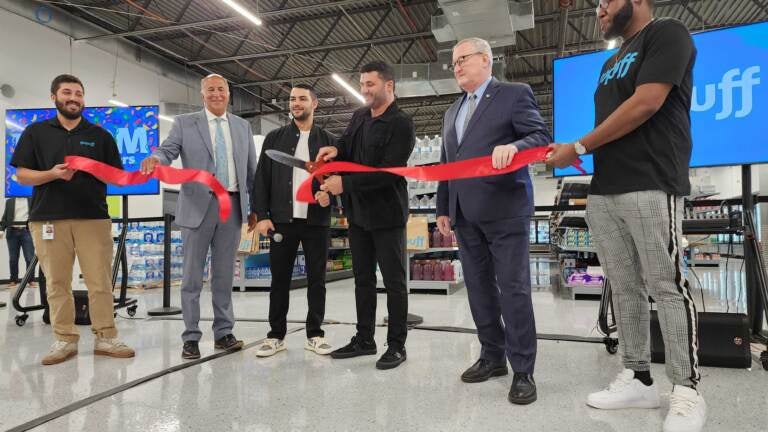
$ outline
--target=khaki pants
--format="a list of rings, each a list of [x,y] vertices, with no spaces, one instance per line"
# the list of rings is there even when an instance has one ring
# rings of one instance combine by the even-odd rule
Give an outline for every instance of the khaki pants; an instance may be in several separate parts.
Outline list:
[[[79,332],[74,323],[75,317],[75,309],[71,286],[75,256],[77,256],[88,291],[90,315],[93,333],[102,338],[113,338],[118,335],[114,324],[111,273],[113,244],[110,220],[86,220],[71,219],[53,221],[54,235],[53,240],[42,240],[43,222],[30,222],[30,228],[38,258],[47,280],[47,298],[50,310],[51,322],[56,340],[76,343],[79,339]]]

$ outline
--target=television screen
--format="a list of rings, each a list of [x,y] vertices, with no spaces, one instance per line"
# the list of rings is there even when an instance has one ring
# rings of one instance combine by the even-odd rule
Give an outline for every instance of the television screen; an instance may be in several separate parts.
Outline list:
[[[690,167],[696,167],[768,163],[768,79],[762,75],[768,71],[768,22],[697,33],[693,37],[698,53],[693,73],[694,85],[691,114],[693,147]],[[554,133],[556,142],[574,142],[594,128],[594,93],[603,63],[616,51],[612,50],[556,59],[553,64],[554,98]],[[554,170],[556,176],[575,175],[580,174],[572,167]],[[586,171],[592,174],[593,166],[591,156],[582,157]]]
[[[141,161],[149,155],[158,146],[159,140],[158,117],[158,106],[132,106],[128,107],[88,107],[82,112],[85,119],[104,128],[112,134],[117,144],[125,171],[135,171],[139,169]],[[21,134],[28,125],[54,117],[56,113],[55,107],[45,109],[12,109],[6,110],[5,126],[6,134],[5,159],[6,163],[5,178],[5,197],[21,197],[32,196],[32,187],[19,184],[16,180],[16,169],[9,164]],[[159,181],[153,179],[146,183],[138,185],[123,187],[108,185],[107,191],[108,195],[146,195],[159,194]]]

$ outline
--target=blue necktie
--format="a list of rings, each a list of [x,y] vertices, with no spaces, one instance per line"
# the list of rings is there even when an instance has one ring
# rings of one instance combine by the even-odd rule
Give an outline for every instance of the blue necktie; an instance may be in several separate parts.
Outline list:
[[[228,156],[222,123],[223,119],[219,118],[216,118],[215,147],[216,169],[215,176],[225,188],[229,188]]]
[[[470,94],[468,98],[468,109],[465,116],[463,124],[462,136],[461,139],[466,135],[470,120],[476,108],[476,104],[475,100],[476,98],[476,94]]]

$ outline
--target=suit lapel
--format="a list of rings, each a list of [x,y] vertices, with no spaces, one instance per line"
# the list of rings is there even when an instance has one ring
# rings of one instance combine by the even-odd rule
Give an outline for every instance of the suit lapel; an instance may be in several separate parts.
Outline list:
[[[231,114],[227,113],[227,116],[232,143],[233,158],[235,167],[235,176],[239,179],[238,173],[242,170],[238,168],[241,162],[247,162],[247,158],[242,156],[241,151],[248,140],[241,136],[239,127],[236,126],[234,122]]]
[[[452,105],[446,113],[446,117],[448,121],[448,127],[446,132],[445,141],[446,150],[451,157],[448,161],[452,161],[458,150],[459,140],[455,124],[464,96],[462,96]]]
[[[203,110],[198,117],[197,122],[196,120],[198,130],[209,153],[211,157],[211,159],[215,161],[213,150],[213,145],[211,141],[211,137],[206,114]]]
[[[482,100],[478,102],[477,108],[470,119],[470,121],[464,133],[464,137],[467,137],[475,125],[483,115],[484,111],[487,109],[494,99],[499,89],[498,81],[494,78],[493,78],[486,89],[482,97]]]

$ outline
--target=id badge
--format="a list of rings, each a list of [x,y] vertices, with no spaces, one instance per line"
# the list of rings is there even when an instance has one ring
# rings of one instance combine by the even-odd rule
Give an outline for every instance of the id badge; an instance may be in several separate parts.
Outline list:
[[[53,240],[54,238],[54,225],[49,223],[47,223],[42,225],[42,239],[45,240]]]

